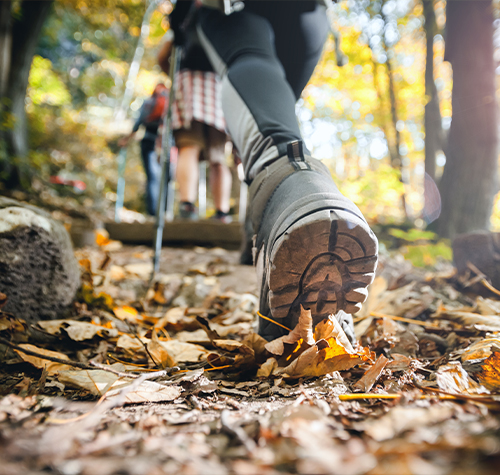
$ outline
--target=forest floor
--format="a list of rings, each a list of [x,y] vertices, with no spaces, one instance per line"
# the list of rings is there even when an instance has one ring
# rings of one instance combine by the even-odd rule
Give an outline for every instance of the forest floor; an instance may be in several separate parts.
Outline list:
[[[144,247],[125,247],[102,239],[101,247],[76,250],[82,268],[84,284],[69,319],[28,325],[17,317],[0,312],[0,473],[88,475],[181,473],[185,474],[386,474],[497,474],[500,461],[500,298],[480,275],[457,276],[449,263],[427,271],[415,269],[398,254],[383,256],[364,311],[355,317],[358,344],[353,348],[331,320],[313,333],[305,311],[300,326],[288,340],[269,346],[256,335],[257,285],[253,268],[238,265],[238,253],[219,249],[163,249],[161,273],[150,288],[151,250]]]

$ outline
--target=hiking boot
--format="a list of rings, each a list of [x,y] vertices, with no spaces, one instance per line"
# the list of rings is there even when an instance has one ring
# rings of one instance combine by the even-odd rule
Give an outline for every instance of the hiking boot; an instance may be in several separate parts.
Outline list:
[[[198,216],[194,204],[186,201],[184,201],[179,203],[179,218],[187,220],[197,220]]]
[[[294,142],[288,145],[288,156],[282,157],[259,173],[250,187],[251,215],[253,228],[256,233],[254,250],[257,254],[256,258],[257,272],[261,284],[260,301],[260,313],[293,330],[298,322],[301,306],[311,310],[314,326],[332,314],[336,316],[350,338],[355,338],[350,314],[358,312],[367,296],[367,287],[373,280],[377,262],[378,243],[376,238],[357,207],[339,192],[328,169],[319,161],[303,155],[301,142]],[[259,334],[269,340],[282,336],[288,331],[262,317],[259,322]]]

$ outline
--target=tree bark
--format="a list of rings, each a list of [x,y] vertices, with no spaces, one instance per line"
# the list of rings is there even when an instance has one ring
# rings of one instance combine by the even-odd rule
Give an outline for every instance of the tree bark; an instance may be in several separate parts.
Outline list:
[[[422,0],[424,10],[426,43],[425,91],[427,102],[425,106],[424,118],[425,140],[425,152],[424,201],[423,218],[429,224],[438,218],[441,210],[441,202],[439,193],[436,183],[436,155],[439,150],[443,150],[444,146],[444,138],[442,126],[442,119],[437,88],[435,83],[434,72],[434,38],[437,33],[437,27],[434,6],[434,0]]]
[[[436,153],[443,148],[443,142],[442,119],[440,111],[438,94],[434,79],[434,51],[433,44],[437,29],[434,7],[434,0],[423,0],[425,23],[426,45],[425,93],[428,101],[425,107],[425,171],[432,180],[436,180]]]
[[[24,0],[20,6],[20,13],[13,18],[12,14],[12,1],[1,2],[1,15],[0,64],[7,64],[8,79],[6,85],[2,82],[2,99],[7,98],[6,112],[11,114],[14,119],[14,126],[2,132],[8,162],[0,163],[0,172],[4,173],[3,180],[9,186],[15,186],[19,184],[19,171],[13,163],[15,157],[22,161],[26,156],[28,151],[27,128],[25,109],[25,97],[32,60],[42,27],[52,5],[52,0],[44,1],[32,1]],[[10,45],[10,54],[7,50]],[[3,75],[7,73],[2,72],[2,81]]]
[[[495,69],[493,57],[493,16],[491,0],[468,0],[456,1],[452,0],[447,3],[447,35],[445,60],[450,61],[453,69],[452,118],[446,153],[447,157],[440,188],[442,201],[442,212],[437,224],[437,232],[444,237],[453,237],[459,234],[477,230],[488,229],[493,200],[497,189],[497,150],[498,146],[495,89]]]

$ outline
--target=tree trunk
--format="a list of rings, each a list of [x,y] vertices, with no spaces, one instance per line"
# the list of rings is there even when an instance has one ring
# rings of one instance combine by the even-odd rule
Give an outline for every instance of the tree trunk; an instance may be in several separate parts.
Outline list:
[[[0,2],[0,97],[3,99],[7,91],[10,68],[12,45],[12,20],[10,10],[11,6],[11,2]],[[3,108],[3,100],[0,106]]]
[[[436,153],[442,149],[442,119],[439,106],[439,101],[437,89],[434,80],[434,50],[433,46],[434,38],[437,32],[436,20],[434,8],[434,0],[423,0],[425,23],[426,45],[425,93],[428,101],[425,107],[425,171],[434,181],[436,177]]]
[[[422,0],[424,9],[426,42],[425,92],[427,101],[425,108],[424,122],[425,134],[425,161],[424,200],[423,218],[429,224],[438,218],[441,210],[441,202],[438,190],[436,184],[436,153],[444,148],[443,142],[444,142],[441,116],[438,93],[435,83],[434,76],[434,38],[437,33],[437,29],[434,5],[434,0]]]
[[[453,237],[458,234],[488,228],[494,197],[497,190],[497,126],[495,88],[495,69],[493,57],[493,16],[491,0],[447,1],[447,35],[445,60],[450,61],[453,69],[452,118],[446,153],[447,159],[441,182],[442,212],[437,224],[437,232],[444,237]]]
[[[15,186],[19,184],[19,170],[13,163],[14,158],[21,160],[25,159],[28,151],[27,128],[25,109],[25,97],[32,60],[43,24],[51,8],[52,1],[25,1],[20,4],[20,13],[13,18],[11,8],[13,2],[9,1],[1,2],[1,21],[0,58],[2,66],[7,65],[8,77],[6,86],[2,81],[3,95],[2,99],[7,98],[6,111],[11,114],[14,119],[13,127],[4,131],[3,136],[8,163],[0,163],[0,170],[4,175],[1,179],[9,186]],[[7,48],[10,41],[10,55]],[[7,74],[2,71],[2,77]]]

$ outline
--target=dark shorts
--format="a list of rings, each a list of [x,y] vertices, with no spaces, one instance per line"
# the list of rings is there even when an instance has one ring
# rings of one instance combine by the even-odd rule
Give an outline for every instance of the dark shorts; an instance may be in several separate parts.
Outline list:
[[[174,130],[175,145],[179,148],[190,146],[198,146],[201,150],[201,160],[207,159],[212,163],[225,163],[225,146],[227,139],[226,134],[213,127],[197,121],[192,121],[190,129],[182,129]]]

